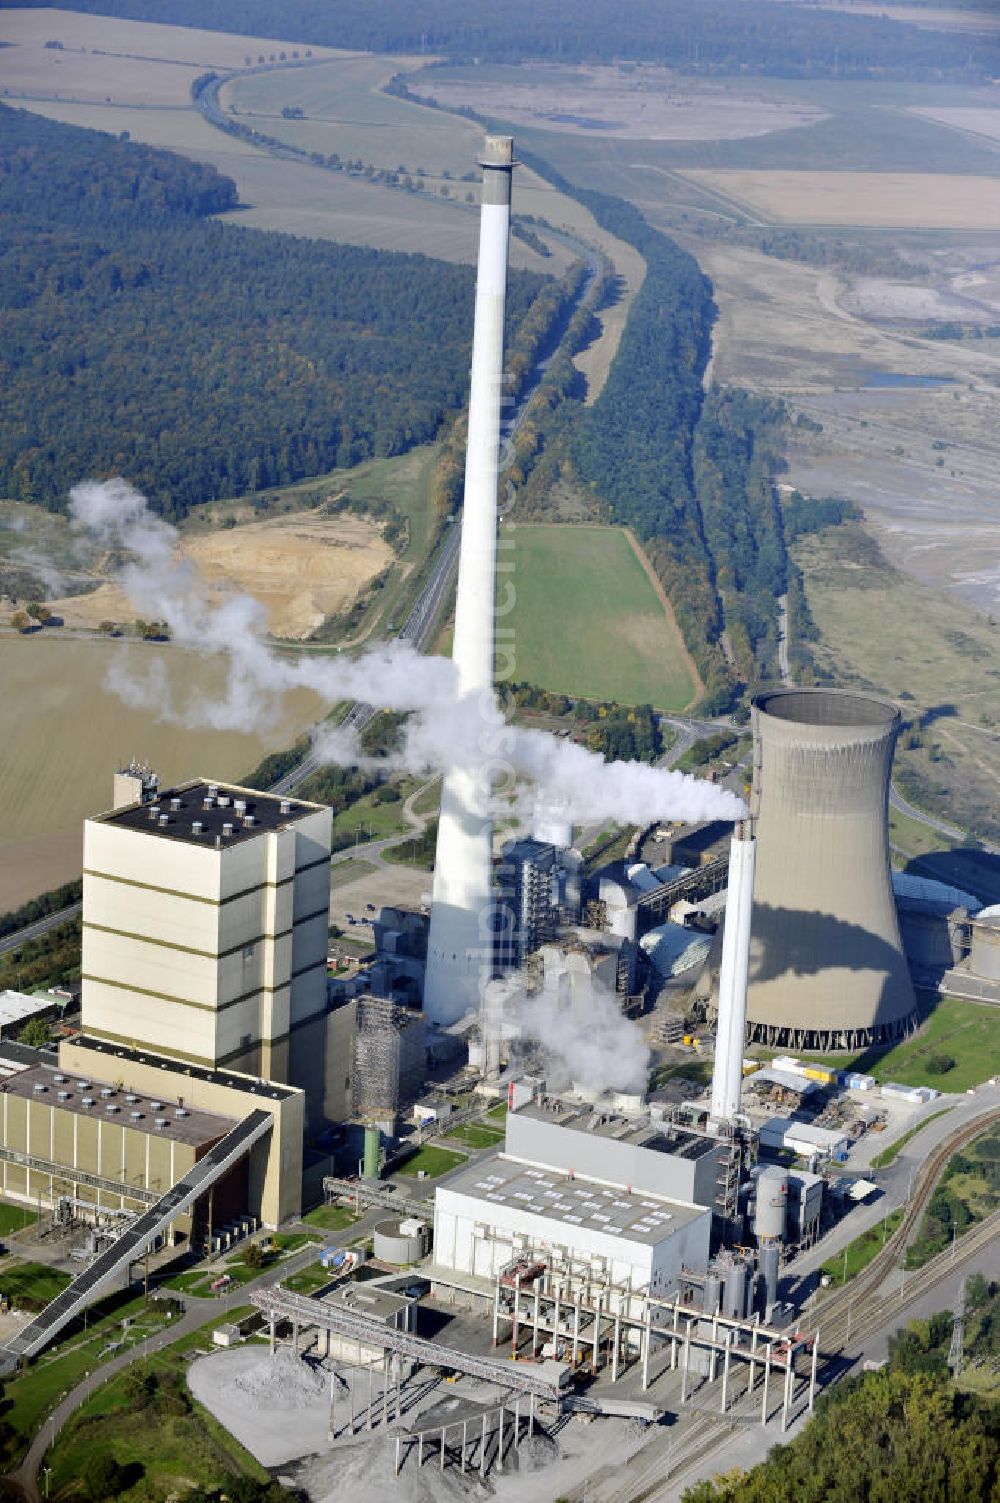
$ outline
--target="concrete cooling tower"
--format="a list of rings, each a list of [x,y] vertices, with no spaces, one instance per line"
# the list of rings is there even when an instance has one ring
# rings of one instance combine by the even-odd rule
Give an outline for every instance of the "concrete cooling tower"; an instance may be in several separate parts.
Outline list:
[[[753,702],[754,768],[751,807],[756,820],[757,846],[747,1018],[747,1038],[770,1046],[806,1050],[856,1050],[902,1038],[915,1024],[915,999],[901,944],[890,874],[887,818],[891,763],[901,715],[891,703],[850,691],[798,688],[763,692]]]

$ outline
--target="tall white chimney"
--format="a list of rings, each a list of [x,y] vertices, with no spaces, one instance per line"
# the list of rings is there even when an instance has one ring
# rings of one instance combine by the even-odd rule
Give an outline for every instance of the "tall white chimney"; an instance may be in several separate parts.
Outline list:
[[[719,987],[718,1015],[710,1116],[714,1122],[731,1122],[740,1110],[747,998],[747,989],[756,845],[751,821],[745,820],[736,825],[731,843]]]
[[[430,1020],[447,1025],[479,1005],[482,985],[491,978],[493,964],[491,861],[489,700],[492,695],[500,433],[503,386],[503,349],[513,149],[511,136],[488,136],[484,139],[482,200],[463,513],[453,652],[460,694],[481,696],[484,707],[482,766],[450,768],[443,783],[424,994],[424,1012]]]

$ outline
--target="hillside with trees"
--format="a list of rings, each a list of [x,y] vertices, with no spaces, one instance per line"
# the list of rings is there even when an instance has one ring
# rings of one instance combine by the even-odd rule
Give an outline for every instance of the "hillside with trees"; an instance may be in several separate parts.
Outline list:
[[[664,63],[687,72],[708,75],[746,72],[805,78],[820,77],[940,80],[986,79],[1000,73],[1000,46],[991,34],[970,38],[867,15],[847,14],[771,0],[696,0],[545,0],[512,0],[500,10],[482,0],[428,0],[416,7],[404,0],[336,0],[284,0],[278,12],[268,0],[71,0],[69,8],[86,12],[271,37],[277,32],[287,41],[362,50],[445,55],[448,59],[513,62],[534,58],[560,62],[637,60]]]
[[[994,1503],[1000,1483],[1000,1411],[997,1404],[957,1391],[946,1379],[943,1355],[937,1368],[912,1361],[839,1384],[817,1402],[814,1418],[791,1444],[774,1447],[765,1462],[746,1473],[736,1472],[694,1486],[683,1494],[684,1503],[883,1503],[883,1499],[907,1503]],[[950,1333],[950,1318],[943,1316],[943,1326]]]
[[[155,508],[176,521],[197,503],[283,484],[372,457],[397,454],[432,437],[466,397],[475,271],[422,257],[309,241],[220,223],[205,216],[234,207],[236,186],[212,168],[163,152],[0,106],[0,494],[55,510],[63,507],[68,488],[84,477],[122,474],[149,495]],[[510,318],[516,330],[549,279],[519,272],[510,278]],[[527,349],[553,309],[548,298],[528,328]]]

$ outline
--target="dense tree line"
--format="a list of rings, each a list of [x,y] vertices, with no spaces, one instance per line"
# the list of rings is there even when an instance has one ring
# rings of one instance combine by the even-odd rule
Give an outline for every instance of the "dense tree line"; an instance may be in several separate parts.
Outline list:
[[[52,986],[79,979],[81,951],[81,918],[77,917],[0,955],[0,988],[27,991],[43,985]]]
[[[610,373],[597,401],[587,409],[576,403],[562,424],[566,451],[577,473],[607,505],[612,521],[634,528],[670,598],[680,626],[706,687],[705,706],[718,709],[729,700],[732,684],[720,643],[724,624],[692,477],[692,444],[703,401],[702,378],[708,356],[714,308],[710,286],[693,257],[651,227],[634,206],[608,195],[578,188],[523,150],[521,156],[560,188],[586,205],[603,228],[635,245],[646,261],[646,276],[634,302]]]
[[[863,515],[861,508],[851,501],[836,497],[818,498],[804,497],[797,489],[789,495],[782,508],[782,519],[785,538],[789,545],[801,537],[821,531],[849,520],[860,521]]]
[[[958,79],[997,76],[1000,52],[992,36],[966,38],[866,15],[851,15],[767,0],[749,5],[740,0],[588,0],[512,0],[500,9],[481,0],[426,0],[416,8],[406,0],[336,0],[284,0],[278,16],[269,0],[71,0],[70,9],[271,37],[277,29],[287,41],[365,50],[438,54],[451,58],[511,62],[537,58],[562,62],[636,60],[662,62],[691,73],[722,74],[745,71],[796,77]]]
[[[234,184],[211,169],[165,153],[0,107],[0,491],[19,499],[59,508],[69,487],[85,475],[124,474],[174,519],[199,501],[263,489],[378,455],[392,455],[435,435],[443,416],[465,400],[474,288],[474,270],[424,258],[300,240],[217,223],[204,217],[235,202]],[[510,319],[516,328],[547,279],[520,272],[510,278]]]
[[[77,879],[47,892],[0,916],[0,937],[10,935],[27,926],[80,900],[82,895],[82,879]]]
[[[787,579],[785,546],[781,513],[771,478],[780,460],[780,432],[784,414],[781,405],[737,388],[713,388],[706,400],[693,439],[693,477],[706,543],[713,562],[715,585],[721,597],[728,635],[742,682],[748,683],[772,669],[776,647],[776,597],[785,591]]]
[[[737,1471],[687,1489],[683,1503],[877,1503],[894,1498],[906,1503],[992,1503],[1000,1485],[1000,1409],[996,1404],[956,1390],[939,1372],[905,1371],[895,1363],[882,1372],[842,1382],[818,1401],[813,1419],[792,1443],[773,1448],[765,1462],[746,1473]],[[942,1328],[951,1323],[946,1315],[938,1320]]]

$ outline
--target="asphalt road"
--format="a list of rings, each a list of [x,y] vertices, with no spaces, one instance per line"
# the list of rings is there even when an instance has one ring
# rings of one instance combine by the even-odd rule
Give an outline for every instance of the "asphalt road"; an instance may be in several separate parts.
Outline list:
[[[82,902],[77,902],[32,923],[0,940],[0,954],[6,953],[35,938],[39,937],[76,917],[82,910]]]

